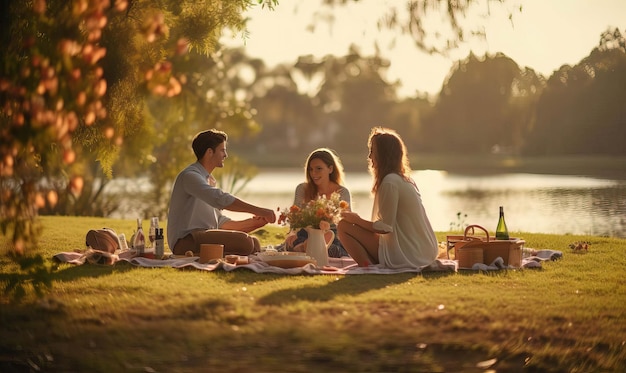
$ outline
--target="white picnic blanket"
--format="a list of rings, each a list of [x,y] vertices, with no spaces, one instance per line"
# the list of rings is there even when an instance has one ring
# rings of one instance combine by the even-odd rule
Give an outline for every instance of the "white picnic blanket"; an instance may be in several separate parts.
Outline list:
[[[534,255],[522,259],[522,263],[521,268],[542,268],[542,262],[549,260],[554,261],[562,258],[563,254],[561,251],[553,250],[540,250],[536,251],[534,250]],[[488,264],[480,263],[476,263],[470,268],[459,268],[462,269],[466,269],[487,271],[490,270],[513,269],[514,267],[505,265],[503,258],[497,257],[492,263]]]
[[[243,268],[259,273],[273,273],[294,275],[299,274],[376,274],[417,273],[424,271],[450,271],[455,272],[459,270],[457,261],[449,259],[438,259],[429,265],[419,268],[409,268],[391,269],[373,265],[366,267],[359,267],[351,257],[335,258],[329,258],[329,265],[319,268],[312,264],[307,264],[301,267],[291,268],[282,268],[270,265],[254,256],[250,256],[248,264],[230,264],[224,261],[203,264],[198,262],[199,257],[175,257],[163,260],[132,256],[126,253],[122,253],[106,259],[100,264],[113,264],[118,261],[126,261],[136,266],[154,268],[158,267],[185,268],[194,268],[199,270],[212,271],[219,269],[230,271]],[[541,267],[541,262],[547,260],[556,260],[562,256],[562,252],[550,250],[540,250],[535,256],[523,259],[522,268],[534,268]],[[54,255],[54,259],[62,263],[83,264],[87,261],[85,253],[75,252],[63,252]],[[481,264],[476,264],[470,269],[475,270],[490,270],[513,269],[504,265],[502,258],[497,258],[491,265]]]
[[[117,256],[113,255],[113,263],[119,261],[126,261],[134,265],[142,267],[168,267],[181,269],[188,268],[194,268],[199,270],[212,271],[219,269],[230,271],[242,268],[248,269],[258,273],[273,273],[294,275],[299,274],[386,274],[428,271],[456,271],[458,267],[457,261],[446,259],[437,260],[430,265],[419,268],[410,268],[392,269],[375,266],[359,267],[351,257],[335,258],[329,258],[329,265],[320,268],[312,264],[307,264],[301,267],[289,268],[283,268],[269,265],[255,256],[250,256],[248,264],[231,264],[224,261],[203,264],[198,262],[199,257],[195,256],[189,257],[175,257],[163,260],[129,256],[121,254]],[[62,252],[55,255],[54,259],[60,262],[75,264],[83,264],[87,261],[85,254],[76,252]],[[111,262],[103,261],[102,264],[111,264]]]

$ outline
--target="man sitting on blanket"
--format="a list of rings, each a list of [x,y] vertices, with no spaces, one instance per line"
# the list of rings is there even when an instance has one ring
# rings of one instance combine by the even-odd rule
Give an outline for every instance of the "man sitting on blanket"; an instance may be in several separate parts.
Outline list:
[[[179,173],[172,188],[167,222],[168,244],[174,255],[184,255],[188,250],[198,255],[201,244],[209,243],[224,244],[224,254],[248,255],[261,249],[257,238],[246,233],[276,221],[274,210],[252,205],[216,187],[216,180],[210,173],[217,167],[223,167],[227,154],[227,134],[221,131],[211,129],[197,134],[193,139],[192,148],[197,158],[196,162],[190,165]],[[221,209],[249,213],[254,216],[244,220],[236,221],[222,215]]]

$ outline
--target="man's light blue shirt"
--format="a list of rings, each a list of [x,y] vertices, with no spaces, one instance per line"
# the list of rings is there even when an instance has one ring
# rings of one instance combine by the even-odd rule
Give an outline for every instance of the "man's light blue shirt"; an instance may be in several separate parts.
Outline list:
[[[171,195],[167,223],[167,238],[169,247],[171,251],[179,239],[184,237],[192,231],[196,230],[217,229],[231,219],[223,215],[221,210],[234,202],[236,198],[232,195],[223,191],[215,186],[211,186],[208,181],[210,174],[199,162],[195,162],[179,173],[174,183]]]

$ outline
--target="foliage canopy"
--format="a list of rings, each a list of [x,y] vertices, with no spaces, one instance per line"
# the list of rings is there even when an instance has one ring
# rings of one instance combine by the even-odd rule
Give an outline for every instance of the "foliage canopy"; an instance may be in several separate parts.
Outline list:
[[[119,163],[134,164],[134,168],[122,168],[133,174],[141,174],[155,158],[151,154],[153,149],[166,143],[163,133],[176,131],[169,127],[183,120],[168,120],[167,116],[178,107],[179,113],[189,109],[193,112],[212,110],[215,127],[231,126],[237,128],[256,125],[246,113],[247,109],[236,111],[232,108],[241,104],[226,92],[208,101],[205,93],[192,90],[204,76],[196,73],[199,65],[211,59],[219,67],[221,58],[218,39],[225,28],[244,33],[246,21],[242,12],[255,5],[271,8],[277,4],[276,0],[191,1],[105,0],[34,0],[0,1],[3,20],[0,31],[4,52],[0,61],[0,104],[1,110],[0,179],[2,190],[0,207],[2,232],[11,236],[11,252],[19,256],[36,247],[38,232],[36,217],[39,209],[53,210],[59,206],[75,206],[82,202],[86,206],[93,204]],[[166,98],[172,109],[167,114],[154,109]],[[194,96],[205,97],[201,102],[188,99]],[[198,118],[186,117],[185,123],[193,123]],[[62,212],[71,213],[73,207],[66,207]],[[165,117],[165,121],[156,120],[156,114]],[[205,91],[216,84],[209,82]],[[166,124],[158,129],[158,122]]]

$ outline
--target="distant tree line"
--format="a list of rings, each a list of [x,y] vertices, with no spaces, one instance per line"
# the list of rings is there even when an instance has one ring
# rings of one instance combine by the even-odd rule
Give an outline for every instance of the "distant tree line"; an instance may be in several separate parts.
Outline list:
[[[399,131],[414,151],[440,153],[461,149],[467,154],[558,155],[625,155],[626,147],[622,145],[626,137],[626,51],[624,35],[617,29],[610,29],[601,34],[599,44],[589,55],[574,66],[565,65],[546,78],[529,67],[521,67],[512,59],[501,53],[479,57],[472,54],[455,64],[435,100],[419,94],[412,98],[398,99],[396,93],[397,84],[385,81],[384,74],[389,62],[377,56],[362,56],[355,46],[343,57],[330,56],[317,60],[310,56],[301,56],[293,66],[284,65],[268,71],[263,64],[254,64],[254,79],[249,88],[251,105],[256,111],[256,119],[263,128],[258,137],[233,144],[237,150],[259,157],[275,154],[303,153],[319,146],[326,146],[338,149],[344,154],[364,152],[365,139],[371,126],[386,125]]]

